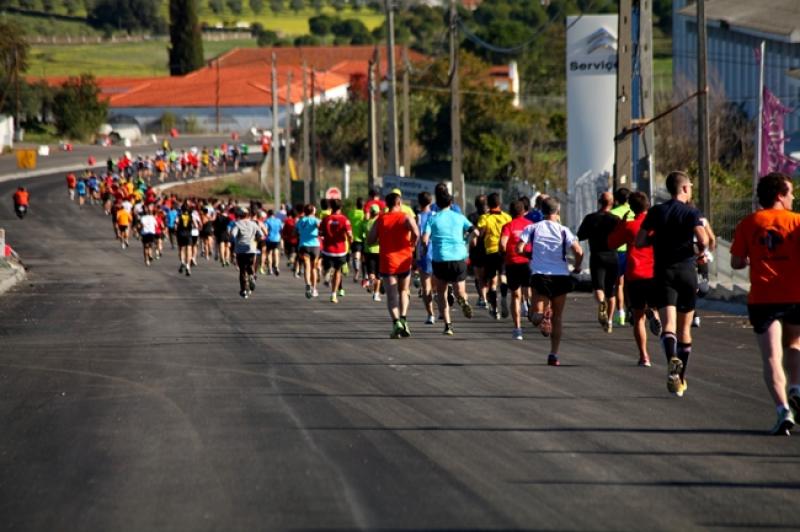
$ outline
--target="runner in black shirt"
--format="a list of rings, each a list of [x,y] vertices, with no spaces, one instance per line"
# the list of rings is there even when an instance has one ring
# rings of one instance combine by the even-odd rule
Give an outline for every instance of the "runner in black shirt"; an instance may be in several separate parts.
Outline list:
[[[588,240],[590,252],[590,268],[592,285],[598,305],[598,321],[605,331],[610,333],[612,329],[612,320],[615,308],[615,288],[618,277],[618,262],[616,250],[608,247],[608,238],[620,220],[610,212],[613,202],[613,196],[608,192],[603,192],[598,199],[599,210],[586,216],[582,222],[577,234],[578,240]]]
[[[691,200],[692,184],[688,176],[682,172],[672,172],[667,177],[666,186],[672,197],[670,201],[651,207],[636,238],[636,247],[644,247],[650,242],[654,247],[655,267],[654,292],[663,323],[662,343],[668,362],[669,372],[667,386],[670,392],[679,397],[683,396],[687,387],[685,375],[691,350],[691,325],[696,303],[697,284],[696,263],[705,260],[704,254],[708,241],[707,233],[703,227],[700,212],[686,204]]]

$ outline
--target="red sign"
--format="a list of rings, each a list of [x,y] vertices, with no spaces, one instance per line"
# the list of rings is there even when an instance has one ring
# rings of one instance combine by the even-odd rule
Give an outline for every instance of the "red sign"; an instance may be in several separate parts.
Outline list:
[[[327,189],[325,193],[325,198],[328,199],[341,199],[342,195],[340,190],[336,187],[332,187],[328,189]]]

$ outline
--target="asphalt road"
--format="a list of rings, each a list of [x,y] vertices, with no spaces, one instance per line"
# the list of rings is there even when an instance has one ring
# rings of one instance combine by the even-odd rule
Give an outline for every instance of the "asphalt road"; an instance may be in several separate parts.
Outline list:
[[[61,174],[28,181],[33,207],[24,222],[13,217],[9,195],[14,181],[0,185],[0,225],[30,268],[28,282],[0,298],[0,527],[4,530],[132,530],[423,529],[662,530],[793,529],[800,527],[797,504],[800,481],[800,439],[764,436],[775,415],[762,381],[753,336],[741,317],[706,310],[695,341],[687,395],[679,400],[666,393],[664,361],[652,340],[654,368],[637,368],[630,328],[605,335],[594,321],[590,299],[581,294],[569,299],[561,368],[546,367],[547,340],[527,329],[525,342],[513,342],[509,322],[495,323],[482,313],[469,323],[457,316],[455,338],[442,337],[439,326],[425,328],[420,302],[414,299],[411,315],[413,338],[393,342],[384,306],[348,284],[349,293],[339,305],[304,299],[302,283],[287,276],[262,278],[251,300],[239,299],[235,272],[202,261],[191,278],[178,275],[175,252],[146,269],[137,244],[124,252],[114,243],[110,221],[98,210],[68,204]]]

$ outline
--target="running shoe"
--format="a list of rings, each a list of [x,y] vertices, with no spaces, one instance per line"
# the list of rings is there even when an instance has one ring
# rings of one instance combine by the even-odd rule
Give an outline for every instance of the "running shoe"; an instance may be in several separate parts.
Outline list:
[[[487,307],[487,303],[486,302],[483,298],[479,298],[476,305],[477,308],[485,308]]]
[[[181,263],[178,269],[178,273],[183,273],[185,268],[185,265],[182,263]]]
[[[694,316],[692,322],[692,328],[700,328],[701,324],[701,318],[698,316]]]
[[[471,319],[473,315],[473,311],[467,300],[463,298],[458,298],[458,303],[461,309],[463,314],[467,319]]]
[[[266,273],[266,270],[264,266],[260,266],[262,267],[259,267],[259,273],[263,275],[267,274]]]
[[[446,323],[443,331],[443,335],[452,336],[455,334],[452,325]]]
[[[339,297],[343,297],[345,296],[345,292],[344,288],[340,288],[338,291],[338,295]]]
[[[504,319],[508,318],[509,314],[509,309],[507,299],[506,297],[501,297],[501,317]]]
[[[425,322],[426,325],[431,325],[435,324],[435,317],[432,315],[428,315]]]
[[[612,321],[607,321],[604,327],[604,331],[609,334],[613,332],[613,325]]]
[[[684,385],[681,379],[680,374],[683,368],[683,363],[679,358],[674,357],[669,360],[667,386],[668,391],[677,396],[682,397],[685,390]]]
[[[296,271],[294,273],[294,278],[300,278],[300,273]]]
[[[372,298],[373,302],[380,302],[381,300],[380,294],[376,293],[373,293]]]
[[[245,299],[249,298],[246,290],[242,290],[241,292],[240,290],[240,296]]]
[[[335,304],[339,302],[338,301],[337,297],[335,293],[332,293],[330,297],[330,302]]]
[[[145,264],[148,268],[151,264],[151,261],[148,259],[146,261],[145,259]]]
[[[250,291],[254,291],[256,288],[256,283],[254,278],[253,280],[252,276],[249,280],[249,287]]]
[[[539,328],[542,335],[546,337],[550,336],[552,332],[552,309],[547,309],[544,313],[540,323],[539,324]]]
[[[307,299],[311,299],[313,295],[313,293],[312,289],[310,285],[306,285],[305,292],[305,296]]]
[[[277,268],[279,267],[273,267],[273,268],[272,272],[274,276],[278,277],[280,274],[280,270]]]
[[[191,272],[190,268],[187,267],[185,271],[185,275],[188,277],[191,276]]]
[[[395,320],[393,326],[392,333],[391,331],[390,338],[392,339],[396,339],[400,338],[403,330],[403,328],[402,324],[400,320]]]
[[[649,358],[650,357],[644,356],[646,357],[640,357],[640,358],[638,362],[638,366],[643,367],[651,367],[651,362]]]
[[[789,392],[788,398],[788,402],[795,416],[800,416],[800,392],[796,391],[797,390],[793,390]]]
[[[776,423],[770,431],[770,435],[789,436],[796,423],[795,419],[792,413],[791,409],[782,408],[778,414]]]
[[[522,328],[514,328],[512,332],[512,338],[516,340],[523,340],[523,333]]]
[[[646,312],[647,319],[650,332],[654,335],[660,337],[662,330],[662,325],[660,320],[656,314],[651,310],[649,308]]]
[[[609,320],[608,319],[607,305],[606,301],[603,301],[598,304],[597,319],[600,325],[605,329],[606,325]]]
[[[315,288],[314,287],[312,294],[313,297],[315,298],[319,297],[319,293],[317,289]]]
[[[400,320],[399,320],[402,327],[401,336],[407,338],[411,336],[411,332],[406,319],[401,318]]]
[[[191,261],[191,265],[197,266],[198,264],[196,258],[192,258]]]
[[[548,355],[547,361],[547,365],[552,366],[560,366],[560,362],[557,354],[552,353]]]
[[[626,324],[625,315],[623,312],[617,311],[614,315],[613,321],[613,325],[618,326],[623,326]]]

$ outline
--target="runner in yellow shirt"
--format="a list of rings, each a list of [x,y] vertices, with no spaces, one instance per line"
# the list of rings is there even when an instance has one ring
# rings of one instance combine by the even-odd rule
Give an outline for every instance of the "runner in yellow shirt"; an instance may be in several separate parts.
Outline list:
[[[507,293],[507,285],[502,279],[504,275],[503,267],[504,263],[503,255],[500,251],[500,239],[503,226],[512,220],[511,216],[500,209],[500,198],[498,193],[488,194],[487,200],[488,212],[480,216],[477,224],[486,252],[484,275],[480,286],[481,294],[489,304],[489,312],[493,318],[500,319],[501,313],[503,318],[508,317]],[[498,278],[501,278],[501,311],[498,312],[497,292]]]

